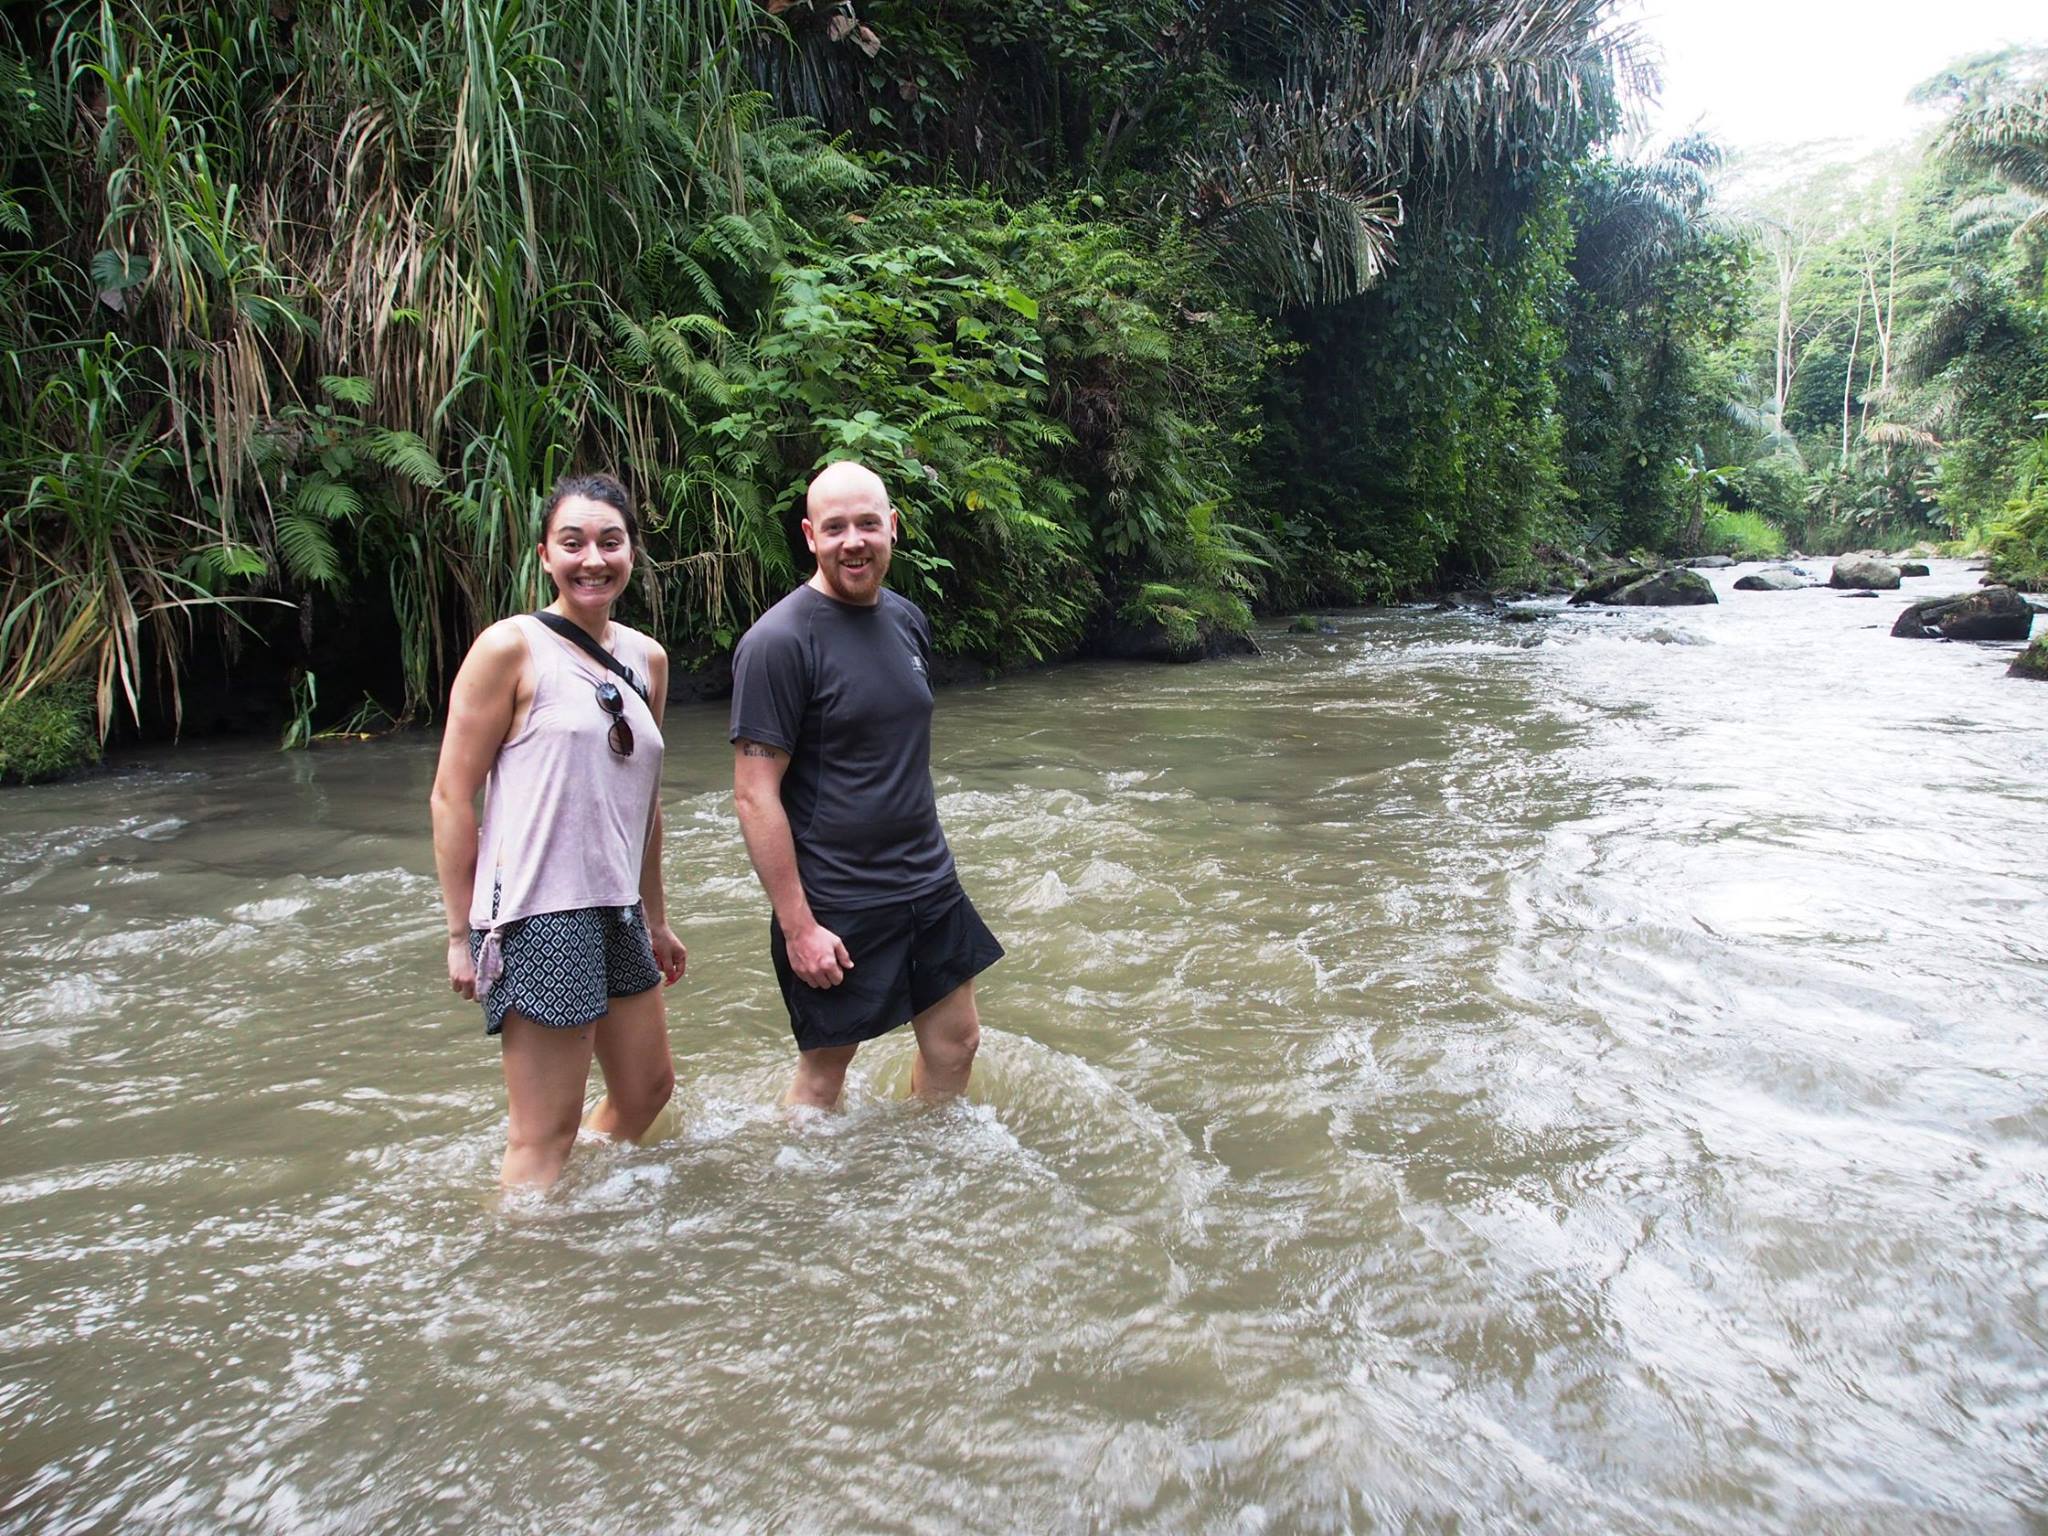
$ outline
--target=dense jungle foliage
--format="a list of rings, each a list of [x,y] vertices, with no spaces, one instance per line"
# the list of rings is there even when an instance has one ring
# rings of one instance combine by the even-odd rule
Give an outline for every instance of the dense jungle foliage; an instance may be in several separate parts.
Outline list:
[[[1996,574],[2027,588],[2048,580],[2048,208],[2048,49],[2012,49],[1953,65],[1922,85],[1918,98],[1945,108],[1946,120],[1922,153],[1887,151],[1860,162],[1812,160],[1798,174],[1748,198],[1747,224],[1761,250],[1759,296],[1733,385],[1737,412],[1764,429],[1764,449],[1728,471],[1728,496],[1809,547],[1895,546],[1925,539],[1990,550]]]
[[[0,11],[0,706],[84,685],[98,729],[176,729],[190,685],[231,674],[307,737],[372,695],[394,717],[430,718],[475,630],[541,598],[532,550],[540,498],[567,469],[615,466],[638,488],[647,531],[637,613],[685,668],[712,668],[755,614],[802,574],[800,488],[820,463],[854,454],[885,475],[907,526],[894,580],[928,609],[945,652],[986,667],[1078,653],[1133,625],[1189,652],[1263,608],[1382,599],[1462,579],[1517,579],[1558,549],[1694,548],[1812,530],[1813,506],[1775,444],[1811,427],[1806,396],[1757,409],[1739,335],[1763,262],[1710,208],[1714,147],[1687,141],[1644,161],[1603,150],[1650,79],[1612,0],[962,0],[678,0],[664,7],[577,0],[98,2]],[[2039,267],[2014,254],[1952,296],[1972,317],[1928,373],[1968,395],[1984,429],[1941,461],[2003,538],[2023,536],[2042,482],[2019,398],[2048,396],[2010,358],[2040,359]],[[1941,162],[1958,198],[1990,183],[2043,190],[1994,138],[1955,129]]]

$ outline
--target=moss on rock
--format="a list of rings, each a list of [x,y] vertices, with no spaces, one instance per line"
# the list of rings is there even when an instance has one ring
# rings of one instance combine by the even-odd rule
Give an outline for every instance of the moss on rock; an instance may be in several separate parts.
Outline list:
[[[48,687],[20,699],[0,703],[0,783],[36,783],[63,776],[99,760],[99,741],[93,725],[91,689],[82,681],[71,681]]]
[[[2014,660],[2008,670],[2008,676],[2025,677],[2048,681],[2048,632],[2032,641]]]

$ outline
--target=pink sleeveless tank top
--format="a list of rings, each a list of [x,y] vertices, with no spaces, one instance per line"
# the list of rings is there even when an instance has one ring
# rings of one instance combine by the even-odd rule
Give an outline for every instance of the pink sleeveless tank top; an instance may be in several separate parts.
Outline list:
[[[485,991],[498,974],[498,928],[527,916],[592,907],[625,907],[638,901],[643,855],[655,808],[665,743],[647,704],[620,680],[527,614],[513,618],[527,644],[533,675],[533,701],[521,730],[502,744],[487,779],[470,925],[486,931],[485,952],[478,959],[478,983]],[[603,681],[617,682],[635,745],[630,758],[613,753],[606,738],[614,718],[598,702],[595,689]],[[610,629],[611,650],[645,682],[649,680],[649,641],[638,632],[614,622]]]

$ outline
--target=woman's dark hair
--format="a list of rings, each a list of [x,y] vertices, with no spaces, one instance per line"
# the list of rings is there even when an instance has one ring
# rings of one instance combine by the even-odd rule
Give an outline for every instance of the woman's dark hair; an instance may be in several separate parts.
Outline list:
[[[563,477],[554,487],[545,504],[540,535],[541,542],[545,543],[549,536],[553,517],[566,500],[577,497],[593,500],[612,507],[620,513],[624,522],[629,544],[637,548],[640,534],[636,512],[631,494],[619,478],[607,473],[593,473]]]

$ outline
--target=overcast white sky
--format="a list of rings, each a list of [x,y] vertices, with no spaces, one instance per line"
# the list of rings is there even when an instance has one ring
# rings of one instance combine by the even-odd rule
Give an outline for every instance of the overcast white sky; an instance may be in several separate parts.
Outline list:
[[[1643,27],[1663,53],[1664,94],[1649,136],[1659,142],[1701,124],[1730,150],[1843,138],[1865,148],[1909,138],[1939,117],[1908,107],[1903,99],[1914,86],[1956,58],[2013,43],[2048,45],[2048,0],[1680,0],[1636,0]]]

